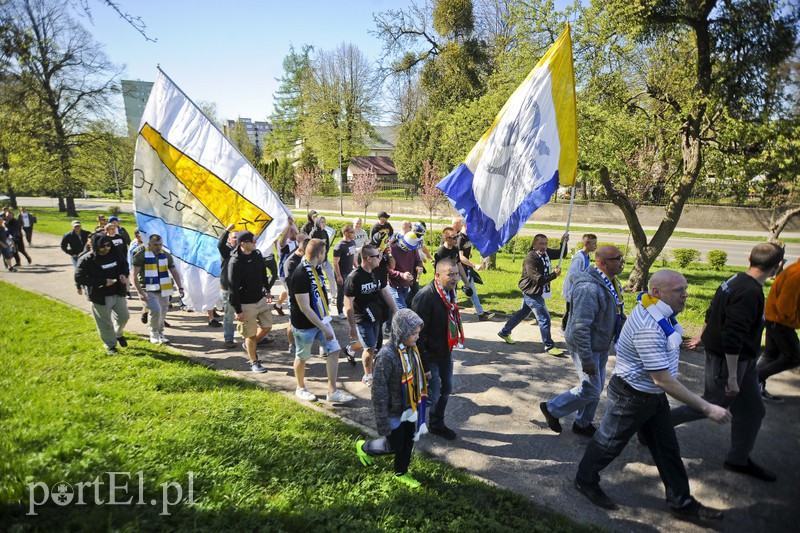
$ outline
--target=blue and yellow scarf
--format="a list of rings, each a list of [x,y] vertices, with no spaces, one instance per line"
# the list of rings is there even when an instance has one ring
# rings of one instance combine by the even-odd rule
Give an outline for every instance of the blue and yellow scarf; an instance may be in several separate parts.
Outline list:
[[[173,290],[173,286],[171,278],[168,271],[168,259],[166,255],[163,251],[156,256],[148,247],[144,253],[144,271],[145,291],[152,292],[160,292],[162,296],[168,296],[172,294]]]

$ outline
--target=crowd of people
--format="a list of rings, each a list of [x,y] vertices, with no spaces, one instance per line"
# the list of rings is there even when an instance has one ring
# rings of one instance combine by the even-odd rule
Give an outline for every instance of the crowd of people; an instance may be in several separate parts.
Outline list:
[[[760,243],[751,250],[748,269],[722,282],[709,306],[701,335],[685,341],[678,318],[688,297],[688,283],[681,273],[666,269],[655,272],[632,310],[626,311],[619,278],[626,259],[615,246],[597,246],[597,236],[586,233],[565,274],[562,295],[568,306],[561,324],[577,376],[575,387],[539,404],[544,422],[554,433],[562,432],[561,419],[574,413],[573,433],[589,439],[574,480],[575,488],[597,506],[614,510],[617,503],[600,488],[600,472],[620,454],[633,437],[650,451],[664,485],[669,510],[676,518],[697,521],[720,520],[723,512],[700,504],[691,494],[674,426],[705,418],[731,426],[731,446],[722,464],[725,469],[769,483],[778,477],[751,457],[765,412],[764,401],[781,401],[767,391],[766,382],[772,375],[800,366],[800,341],[795,331],[800,325],[800,261],[784,269],[784,249],[773,243]],[[421,484],[408,473],[414,443],[426,432],[450,441],[459,436],[447,423],[446,408],[454,387],[453,350],[464,345],[466,337],[457,300],[458,284],[473,303],[479,321],[490,321],[495,315],[482,308],[476,288],[482,266],[471,261],[471,245],[463,220],[456,218],[442,233],[442,243],[433,254],[424,246],[425,222],[402,221],[396,233],[383,210],[368,233],[360,216],[342,227],[342,237],[335,243],[324,217],[311,210],[302,229],[292,219],[265,257],[256,247],[258,235],[229,226],[218,240],[222,268],[220,302],[224,347],[237,348],[233,333],[238,330],[253,373],[267,372],[257,357],[258,345],[276,341],[270,335],[274,313],[283,316],[288,305],[287,344],[293,359],[297,399],[313,402],[319,397],[306,386],[306,366],[316,345],[327,366],[326,401],[347,404],[355,398],[336,386],[341,353],[354,365],[360,351],[364,385],[370,387],[379,439],[357,441],[356,456],[367,467],[376,456],[393,455],[395,479],[412,488]],[[75,266],[76,287],[88,297],[99,335],[109,354],[125,344],[124,328],[129,316],[125,298],[137,293],[149,314],[151,343],[166,344],[164,319],[172,296],[184,294],[181,278],[159,235],[142,236],[137,229],[133,243],[116,217],[101,218],[91,234],[76,220],[60,244]],[[550,285],[562,272],[556,264],[562,250],[548,247],[548,237],[537,234],[523,262],[520,282],[523,303],[497,333],[505,343],[514,344],[511,333],[532,311],[536,316],[545,353],[563,356],[550,335],[551,319],[545,302],[554,295]],[[706,348],[705,386],[701,396],[689,390],[677,379],[680,348],[694,349],[702,345]],[[36,217],[28,213],[29,225],[7,223],[14,217],[4,213],[2,229],[16,242],[15,232],[32,238],[23,228],[32,227]],[[607,388],[608,403],[602,421],[595,421],[602,391]],[[332,324],[338,319],[348,332],[347,342],[340,342]],[[433,280],[420,288],[420,273],[432,267]],[[613,349],[617,363],[607,381],[607,362]],[[276,299],[271,293],[277,278],[282,279],[283,293]],[[766,300],[762,288],[769,278],[776,278]],[[671,409],[667,395],[684,404]],[[761,339],[766,328],[766,349],[761,354]]]

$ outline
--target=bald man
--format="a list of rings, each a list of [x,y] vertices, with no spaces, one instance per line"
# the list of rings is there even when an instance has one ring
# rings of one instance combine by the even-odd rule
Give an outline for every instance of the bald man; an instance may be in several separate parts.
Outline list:
[[[593,421],[604,385],[609,351],[613,341],[618,339],[624,315],[624,304],[622,288],[617,278],[624,268],[624,256],[615,246],[604,246],[596,250],[595,265],[574,273],[572,290],[573,312],[568,323],[565,338],[578,374],[579,385],[541,404],[540,408],[551,430],[559,434],[562,430],[559,418],[577,412],[571,431],[581,436],[592,437],[596,431]]]
[[[687,474],[680,455],[679,445],[671,420],[667,394],[690,406],[720,424],[731,421],[730,412],[703,399],[689,390],[676,379],[680,352],[682,329],[674,317],[685,308],[688,285],[681,273],[664,269],[652,275],[648,292],[643,294],[624,325],[616,346],[616,364],[607,391],[609,404],[599,428],[587,446],[574,482],[576,488],[594,504],[607,509],[617,509],[616,503],[599,487],[599,473],[620,454],[634,434],[641,432],[653,458],[666,491],[666,499],[671,513],[678,519],[701,522],[722,519],[723,512],[703,505],[691,496]]]

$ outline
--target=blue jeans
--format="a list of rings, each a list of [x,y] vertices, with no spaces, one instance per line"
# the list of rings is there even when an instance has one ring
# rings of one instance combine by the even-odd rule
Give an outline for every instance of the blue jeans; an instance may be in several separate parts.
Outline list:
[[[591,376],[583,372],[581,360],[572,347],[568,345],[570,349],[580,382],[579,385],[555,397],[547,402],[547,408],[553,416],[560,418],[577,411],[577,415],[574,423],[581,428],[586,428],[593,422],[595,414],[605,382],[608,354],[593,352],[592,359],[596,369],[595,375]]]
[[[396,305],[398,310],[407,308],[407,297],[410,291],[410,287],[398,287],[396,288],[389,285],[388,288],[391,295]]]
[[[235,324],[234,323],[235,313],[233,307],[229,302],[229,291],[221,288],[221,298],[223,302],[223,330],[224,340],[231,343],[234,339]]]
[[[523,294],[523,302],[520,309],[511,316],[500,332],[501,335],[506,336],[510,335],[513,329],[529,316],[532,310],[535,313],[538,323],[545,350],[549,350],[555,346],[550,333],[551,318],[544,299],[541,295],[533,297]]]
[[[429,361],[427,370],[431,372],[431,378],[428,383],[428,394],[430,406],[428,423],[430,427],[440,427],[444,426],[444,415],[448,401],[453,389],[453,361],[451,356],[447,360],[433,361]]]
[[[468,272],[468,283],[463,286],[469,286],[473,292],[471,296],[469,297],[474,307],[477,314],[480,315],[484,313],[484,310],[480,302],[474,282],[472,278],[469,274],[473,270],[469,269]]]
[[[607,397],[609,401],[605,415],[596,433],[587,446],[583,457],[579,465],[576,479],[583,485],[599,485],[599,473],[619,455],[633,436],[640,430],[646,442],[665,488],[667,503],[673,507],[680,507],[685,504],[690,494],[688,477],[682,461],[678,442],[671,420],[669,403],[665,394],[649,394],[633,392],[622,379],[615,376],[609,382]]]

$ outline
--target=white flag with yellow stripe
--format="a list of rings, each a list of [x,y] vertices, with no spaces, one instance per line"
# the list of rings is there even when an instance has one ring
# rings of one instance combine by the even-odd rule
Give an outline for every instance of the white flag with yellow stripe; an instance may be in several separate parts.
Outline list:
[[[264,254],[286,227],[289,211],[254,167],[205,115],[160,69],[144,111],[137,141],[134,162],[133,195],[136,220],[145,240],[152,234],[158,234],[175,258],[186,286],[185,303],[199,312],[213,308],[219,296],[219,282],[221,259],[217,246],[219,237],[232,222],[236,231],[248,230],[258,235],[257,246]]]

